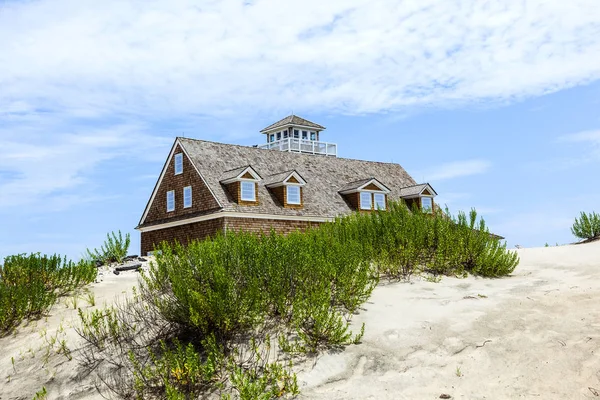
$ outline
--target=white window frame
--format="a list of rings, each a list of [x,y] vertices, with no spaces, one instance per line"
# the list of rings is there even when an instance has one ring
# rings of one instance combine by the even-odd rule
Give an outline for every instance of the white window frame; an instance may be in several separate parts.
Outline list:
[[[286,203],[292,205],[301,205],[302,201],[301,191],[301,187],[298,185],[286,185]],[[298,190],[297,193],[297,197],[298,201],[290,201],[290,191],[288,190],[295,188]]]
[[[385,210],[386,208],[386,194],[384,193],[373,193],[373,201],[374,209],[377,210]],[[381,207],[378,201],[378,197],[382,200],[381,203]]]
[[[176,153],[174,157],[174,163],[175,175],[178,175],[183,173],[183,153]]]
[[[359,197],[359,208],[362,210],[372,210],[373,206],[373,197],[371,192],[369,192],[361,191]],[[369,202],[367,207],[363,200],[367,197],[365,196],[368,196]]]
[[[184,208],[188,208],[192,207],[192,186],[187,186],[183,188],[183,206]]]
[[[175,211],[175,191],[173,190],[169,191],[168,190],[166,196],[167,208],[167,212],[171,212]]]
[[[240,181],[240,197],[241,201],[248,201],[252,202],[256,201],[256,185],[254,181]],[[244,185],[252,185],[252,191],[253,197],[251,198],[245,198],[244,195]],[[251,186],[246,186],[249,187]]]
[[[421,208],[423,212],[432,213],[433,211],[433,198],[428,196],[422,196],[421,199]],[[424,198],[425,199],[428,199],[430,203],[429,206],[427,209],[423,203]]]

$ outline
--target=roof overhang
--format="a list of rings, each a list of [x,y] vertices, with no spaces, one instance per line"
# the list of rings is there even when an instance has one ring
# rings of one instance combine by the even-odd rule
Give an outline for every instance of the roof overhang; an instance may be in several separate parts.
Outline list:
[[[267,134],[287,129],[289,127],[300,128],[305,130],[309,130],[319,132],[324,129],[320,128],[317,128],[309,126],[290,123],[286,123],[286,124],[273,128],[267,129],[269,130],[264,130],[260,131],[260,133]]]
[[[401,198],[406,199],[424,197],[436,197],[437,193],[429,183],[422,184],[423,188],[418,191],[420,192],[414,194],[406,195],[405,196],[401,194],[400,195]],[[423,192],[428,192],[426,193]]]
[[[298,186],[302,186],[306,185],[306,181],[304,179],[298,172],[294,171],[293,170],[290,174],[280,181],[278,182],[274,182],[265,186],[268,188],[272,188],[279,187],[285,185]],[[295,178],[293,179],[297,182],[290,182],[291,178]]]
[[[259,181],[263,179],[260,176],[251,166],[248,166],[235,176],[221,181],[219,182],[223,184],[228,184],[240,181]],[[246,177],[246,175],[250,175],[250,177]]]
[[[348,189],[338,192],[343,195],[359,192],[375,192],[388,194],[391,190],[381,182],[374,178],[373,178],[368,181],[355,188]],[[366,187],[371,185],[375,185],[379,190],[366,189]]]

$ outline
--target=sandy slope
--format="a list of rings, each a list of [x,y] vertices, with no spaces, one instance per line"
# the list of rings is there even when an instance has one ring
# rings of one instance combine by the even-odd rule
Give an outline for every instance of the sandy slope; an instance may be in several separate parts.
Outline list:
[[[71,350],[76,350],[80,339],[73,328],[78,322],[79,318],[73,306],[72,297],[63,298],[52,308],[48,317],[21,326],[16,335],[0,338],[0,400],[32,399],[36,392],[44,386],[47,390],[49,399],[103,399],[97,392],[91,378],[82,376],[75,359],[69,361],[66,356],[57,353],[60,341],[64,339]],[[132,288],[137,284],[138,272],[126,271],[118,276],[106,271],[102,281],[89,285],[88,290],[94,293],[96,306],[92,307],[85,299],[84,292],[78,297],[77,306],[87,311],[107,305],[132,294]],[[57,338],[57,343],[49,347],[53,337]],[[10,359],[14,357],[14,367]],[[59,331],[62,325],[64,332]]]
[[[297,366],[304,399],[437,399],[443,393],[458,399],[503,399],[507,398],[558,399],[598,399],[589,388],[600,389],[600,243],[582,245],[518,250],[522,262],[512,277],[494,280],[470,277],[466,279],[444,278],[439,284],[415,279],[413,283],[380,285],[354,321],[355,327],[366,322],[366,332],[362,345],[348,347],[343,353],[322,355],[317,361]],[[20,329],[18,335],[0,338],[0,400],[29,399],[44,385],[51,399],[99,399],[90,378],[79,375],[76,361],[69,361],[62,355],[53,353],[44,367],[45,342],[42,334],[45,328],[47,338],[55,335],[61,323],[66,331],[57,338],[65,338],[70,347],[76,348],[78,337],[71,327],[77,320],[76,312],[62,302],[54,307],[47,320],[40,320]],[[132,272],[117,276],[108,274],[103,282],[91,285],[98,306],[130,291],[138,276]],[[86,300],[79,300],[79,307],[88,308]],[[16,360],[12,368],[11,357]]]
[[[348,347],[344,353],[322,355],[314,365],[307,365],[299,375],[304,398],[311,399],[435,399],[445,393],[456,399],[498,399],[511,398],[575,399],[600,398],[593,394],[594,389],[600,391],[600,242],[582,245],[518,250],[522,262],[512,277],[495,280],[475,278],[460,279],[446,278],[440,283],[421,281],[378,287],[354,323],[357,327],[365,321],[367,328],[362,345]]]

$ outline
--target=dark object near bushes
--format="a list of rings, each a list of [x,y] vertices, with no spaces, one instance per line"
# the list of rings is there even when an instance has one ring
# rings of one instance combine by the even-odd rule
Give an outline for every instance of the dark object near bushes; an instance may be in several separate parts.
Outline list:
[[[28,256],[23,254],[6,257],[3,264],[0,268],[0,336],[9,332],[24,319],[38,318],[47,313],[54,304],[57,298],[66,294],[93,281],[96,276],[97,270],[92,262],[82,261],[75,263],[57,255],[48,256],[37,253]]]
[[[574,223],[571,229],[572,234],[577,237],[581,239],[589,239],[600,238],[600,215],[594,212],[587,214],[584,212],[580,212],[580,219],[576,218]]]
[[[115,270],[120,272],[124,271],[135,270],[141,269],[142,265],[141,263],[127,263],[127,264],[120,266],[116,267]]]

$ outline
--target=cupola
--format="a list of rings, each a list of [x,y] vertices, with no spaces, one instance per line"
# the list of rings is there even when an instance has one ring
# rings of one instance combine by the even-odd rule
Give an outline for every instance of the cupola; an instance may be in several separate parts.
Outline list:
[[[272,124],[261,130],[260,133],[266,135],[266,144],[257,146],[262,149],[276,150],[337,157],[337,144],[324,142],[320,138],[325,127],[292,114],[279,121]]]

